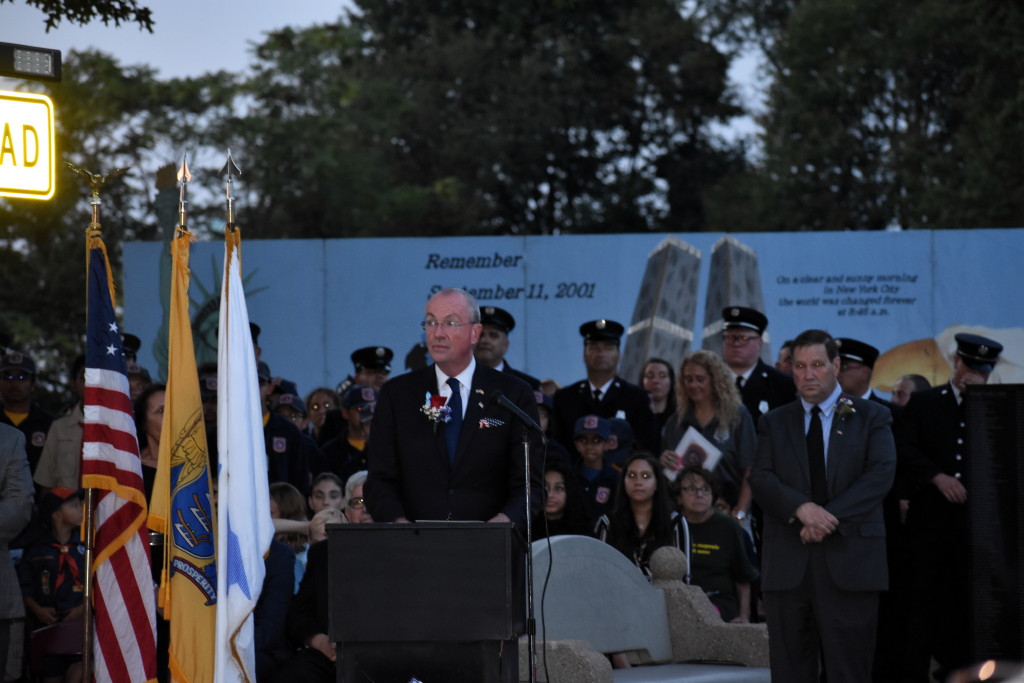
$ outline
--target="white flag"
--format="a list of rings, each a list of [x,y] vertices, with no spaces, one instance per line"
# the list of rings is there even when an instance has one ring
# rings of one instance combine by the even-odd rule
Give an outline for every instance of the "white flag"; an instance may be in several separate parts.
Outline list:
[[[264,556],[274,535],[269,506],[269,490],[258,377],[240,269],[240,234],[237,228],[227,228],[225,268],[221,300],[218,347],[218,535],[218,597],[216,619],[216,639],[215,676],[218,683],[255,682],[255,649],[252,614],[260,595],[265,574]]]

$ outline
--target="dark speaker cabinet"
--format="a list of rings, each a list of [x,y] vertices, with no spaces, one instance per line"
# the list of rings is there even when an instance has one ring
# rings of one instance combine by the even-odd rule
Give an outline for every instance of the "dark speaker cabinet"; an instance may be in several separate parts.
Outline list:
[[[970,473],[968,502],[970,541],[971,612],[973,657],[977,660],[992,659],[1019,661],[1024,657],[1024,543],[1021,536],[1024,525],[1024,384],[970,386],[967,402]]]

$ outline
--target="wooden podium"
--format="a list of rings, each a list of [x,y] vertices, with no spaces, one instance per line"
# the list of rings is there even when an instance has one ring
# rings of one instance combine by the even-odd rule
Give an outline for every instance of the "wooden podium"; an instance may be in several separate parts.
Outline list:
[[[424,683],[518,683],[518,636],[524,632],[525,618],[524,547],[512,525],[474,522],[427,522],[408,524],[333,525],[328,527],[329,635],[338,645],[338,682],[408,683],[413,676]]]

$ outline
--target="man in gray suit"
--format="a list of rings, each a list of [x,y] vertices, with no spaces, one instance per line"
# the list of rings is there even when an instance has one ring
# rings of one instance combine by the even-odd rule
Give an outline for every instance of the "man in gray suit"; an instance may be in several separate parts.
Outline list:
[[[8,544],[22,529],[31,518],[34,489],[26,452],[24,435],[17,429],[5,424],[0,424],[0,678],[4,678],[7,662],[9,639],[12,623],[24,616],[24,604],[19,584],[8,550]]]
[[[770,642],[770,659],[773,681],[817,683],[820,657],[829,683],[871,681],[879,592],[886,589],[888,581],[882,501],[893,484],[896,462],[890,412],[880,404],[843,394],[837,380],[839,361],[835,340],[823,330],[807,330],[793,341],[793,376],[800,399],[761,416],[758,445],[750,480],[755,499],[765,512],[764,553],[762,560],[762,582]]]

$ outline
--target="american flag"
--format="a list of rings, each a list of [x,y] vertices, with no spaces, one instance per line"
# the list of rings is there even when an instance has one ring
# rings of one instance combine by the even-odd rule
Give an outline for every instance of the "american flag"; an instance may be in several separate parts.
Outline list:
[[[155,603],[146,526],[147,511],[137,437],[134,423],[121,336],[114,313],[113,289],[105,247],[100,236],[89,237],[88,302],[82,475],[84,488],[96,489],[94,579],[94,673],[96,682],[143,683],[156,678]]]

